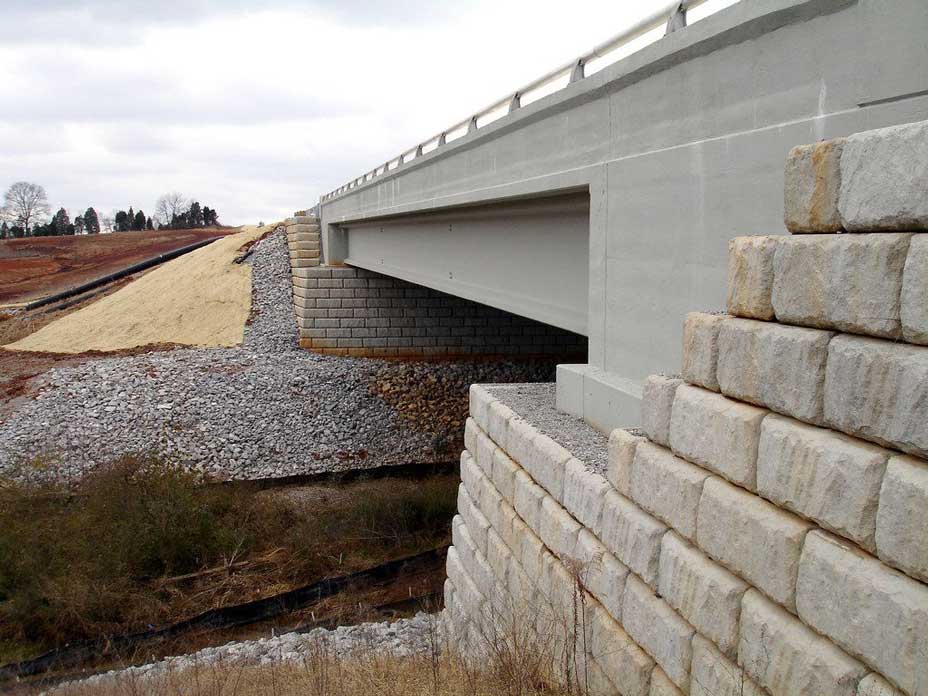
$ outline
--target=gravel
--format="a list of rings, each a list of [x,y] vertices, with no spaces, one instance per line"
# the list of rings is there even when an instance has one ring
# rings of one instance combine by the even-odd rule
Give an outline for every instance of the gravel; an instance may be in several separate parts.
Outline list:
[[[487,386],[489,392],[504,402],[511,409],[541,432],[555,440],[575,457],[586,464],[592,470],[605,477],[608,466],[608,437],[595,429],[583,420],[568,415],[557,410],[555,404],[555,384],[496,384]]]
[[[392,622],[370,623],[339,627],[333,630],[315,629],[304,633],[292,632],[278,636],[249,641],[230,642],[222,646],[206,648],[191,654],[166,658],[160,661],[108,672],[81,680],[82,685],[91,685],[110,680],[121,681],[137,684],[139,680],[161,677],[189,669],[235,664],[264,665],[274,663],[288,663],[299,664],[312,657],[319,656],[349,657],[356,652],[365,656],[372,652],[399,657],[430,654],[434,644],[440,648],[441,616],[419,612],[413,617]],[[67,683],[58,688],[68,687]]]
[[[149,454],[219,479],[256,479],[384,466],[454,460],[461,447],[460,436],[466,411],[467,387],[472,382],[529,382],[553,379],[553,363],[404,363],[323,356],[299,349],[291,296],[289,257],[282,227],[258,243],[250,259],[253,265],[253,314],[245,332],[244,346],[232,348],[187,348],[102,358],[50,370],[35,379],[36,395],[0,418],[0,475],[28,480],[45,479],[76,483],[85,472],[122,455]],[[430,383],[445,396],[436,400],[428,395]],[[423,408],[423,404],[438,404],[441,408]]]

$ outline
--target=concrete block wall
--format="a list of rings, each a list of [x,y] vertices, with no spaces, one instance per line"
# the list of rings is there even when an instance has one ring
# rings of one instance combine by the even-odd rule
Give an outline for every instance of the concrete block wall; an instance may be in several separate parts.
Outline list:
[[[922,236],[899,231],[899,224],[917,226],[925,189],[894,177],[874,189],[880,158],[928,152],[928,128],[898,147],[900,133],[879,131],[853,137],[870,159],[855,159],[853,171],[867,171],[867,193],[853,205],[839,203],[856,175],[845,172],[841,185],[802,173],[802,163],[789,163],[786,190],[805,206],[821,205],[825,192],[838,192],[838,216],[807,210],[793,213],[829,233],[837,226],[863,234],[819,234],[734,240],[730,248],[728,314],[689,314],[684,325],[682,377],[651,376],[643,388],[642,434],[617,429],[610,435],[608,469],[603,476],[480,386],[472,387],[454,555],[449,557],[446,594],[449,622],[462,644],[478,647],[515,616],[548,615],[546,629],[591,669],[590,693],[611,694],[928,695],[928,351],[917,324],[928,289],[921,267]],[[591,628],[557,633],[558,619],[578,607],[578,595]],[[908,176],[924,174],[926,157],[908,161]],[[834,161],[835,145],[820,159],[793,152],[810,161]],[[901,172],[896,161],[883,170]]]
[[[302,346],[319,353],[365,357],[412,358],[434,358],[499,356],[577,358],[586,354],[586,337],[392,277],[349,266],[321,266],[317,264],[310,267],[294,267],[294,300]]]

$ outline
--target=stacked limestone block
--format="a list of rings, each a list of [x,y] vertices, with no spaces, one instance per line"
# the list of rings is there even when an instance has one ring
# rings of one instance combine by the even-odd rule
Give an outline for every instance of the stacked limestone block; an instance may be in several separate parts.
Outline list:
[[[320,265],[321,251],[321,241],[320,226],[317,218],[299,214],[286,220],[285,225],[291,264],[294,309],[302,343],[307,317],[307,311],[314,303],[307,293],[307,289],[314,286],[310,279],[312,270]]]
[[[576,334],[491,307],[368,270],[346,266],[318,266],[295,270],[303,275],[294,279],[299,297],[297,308],[302,346],[324,354],[363,357],[406,358],[465,358],[475,355],[575,358],[586,354],[586,339]]]
[[[650,377],[642,401],[642,436],[621,429],[611,433],[608,475],[600,476],[480,387],[473,387],[462,472],[459,531],[450,560],[446,598],[451,623],[464,644],[480,644],[512,607],[531,607],[522,598],[568,610],[579,567],[589,567],[578,585],[592,618],[590,636],[579,630],[568,650],[585,638],[584,663],[596,666],[593,693],[658,694],[886,695],[928,696],[928,354],[923,323],[928,287],[921,231],[928,230],[928,125],[917,125],[855,135],[842,142],[793,151],[787,170],[787,213],[823,231],[854,230],[862,233],[736,239],[730,246],[728,314],[690,314],[685,321],[682,378]],[[830,195],[834,209],[822,208]]]

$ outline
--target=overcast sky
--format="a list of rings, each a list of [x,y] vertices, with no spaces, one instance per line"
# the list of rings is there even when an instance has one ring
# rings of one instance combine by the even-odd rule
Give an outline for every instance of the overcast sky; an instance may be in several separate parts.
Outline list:
[[[383,162],[520,85],[598,44],[663,4],[666,0],[391,0],[237,0],[144,1],[140,0],[4,0],[0,33],[0,189],[22,179],[45,185],[53,209],[63,205],[73,215],[92,204],[101,213],[131,206],[151,214],[159,194],[175,189],[219,210],[222,223],[239,224],[274,219],[314,204],[320,195]],[[713,0],[715,6],[735,0]]]

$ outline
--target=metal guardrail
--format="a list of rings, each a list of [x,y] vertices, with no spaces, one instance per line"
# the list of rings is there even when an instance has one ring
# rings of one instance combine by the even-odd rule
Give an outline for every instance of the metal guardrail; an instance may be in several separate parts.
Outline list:
[[[494,112],[507,109],[502,118],[520,108],[522,99],[525,95],[550,85],[560,79],[569,76],[568,85],[584,78],[586,65],[615,51],[646,34],[666,24],[665,35],[686,27],[686,13],[709,0],[676,0],[664,4],[657,10],[617,35],[600,44],[590,51],[534,80],[515,91],[499,99],[467,118],[422,141],[418,145],[357,178],[322,196],[319,202],[325,202],[368,181],[385,174],[408,162],[423,156],[425,148],[430,148],[430,152],[447,144],[449,135],[462,130],[460,137],[475,131],[489,123],[480,121]]]

